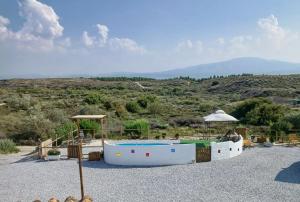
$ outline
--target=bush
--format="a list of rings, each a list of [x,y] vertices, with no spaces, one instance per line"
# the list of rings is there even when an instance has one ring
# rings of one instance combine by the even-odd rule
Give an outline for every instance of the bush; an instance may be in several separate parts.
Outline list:
[[[47,154],[50,156],[53,155],[59,155],[62,153],[60,151],[55,149],[50,149],[52,150],[49,150]]]
[[[201,112],[211,112],[214,108],[215,107],[211,104],[207,103],[199,103],[198,106],[198,111]]]
[[[47,118],[53,122],[60,123],[62,123],[66,121],[67,119],[67,118],[63,110],[56,109],[52,109],[48,111],[46,117],[47,115]]]
[[[115,103],[115,108],[116,112],[115,112],[118,117],[122,118],[126,116],[127,114],[125,107],[121,104],[119,103]]]
[[[111,104],[111,101],[105,101],[104,104],[103,104],[107,111],[108,110],[113,108],[112,102]]]
[[[102,114],[102,111],[96,106],[86,106],[82,108],[81,108],[79,112],[80,115],[95,115]]]
[[[16,146],[16,145],[12,140],[8,139],[0,139],[0,153],[3,154],[14,153],[19,152],[19,150]]]
[[[202,120],[201,119],[193,118],[186,118],[182,117],[184,118],[177,118],[170,120],[169,124],[174,127],[198,127],[202,124]]]
[[[168,124],[156,123],[151,123],[150,128],[153,129],[167,129],[169,125]]]
[[[145,98],[141,98],[137,100],[137,104],[138,103],[140,107],[145,108],[143,109],[147,108],[148,104],[148,100]]]
[[[147,120],[143,119],[137,119],[139,120],[129,121],[125,122],[124,127],[124,133],[128,135],[131,139],[137,139],[141,137],[143,135],[147,135],[149,130],[149,122]]]
[[[61,136],[65,137],[62,139],[65,140],[68,135],[69,134],[73,131],[77,129],[77,127],[75,123],[71,122],[66,122],[68,123],[65,123],[56,128],[55,130],[59,137],[63,137]]]
[[[213,81],[211,85],[212,86],[220,85],[219,84],[219,82],[217,81]]]
[[[26,95],[27,94],[21,96],[15,96],[9,97],[6,101],[8,106],[14,110],[16,111],[21,110],[27,110],[36,103],[34,99],[32,99],[30,95]]]
[[[289,132],[292,127],[292,124],[284,120],[281,120],[275,123],[271,126],[271,130],[277,132],[284,132],[286,134]]]
[[[284,115],[285,109],[282,105],[278,105],[271,102],[270,100],[262,98],[254,98],[245,101],[236,108],[231,114],[235,117],[241,121],[241,123],[257,125],[269,125],[275,122],[278,122]]]
[[[282,118],[284,117],[284,109],[282,106],[273,104],[263,104],[259,106],[257,106],[257,107],[246,114],[245,121],[250,124],[257,125],[269,125],[275,122],[277,122]]]
[[[130,102],[126,104],[126,108],[128,112],[134,113],[138,113],[140,110],[139,105],[135,102]]]
[[[161,114],[163,111],[163,106],[158,102],[154,102],[150,104],[148,108],[150,114],[157,115]]]
[[[84,120],[86,119],[80,121],[80,129],[83,129],[84,134],[92,133],[97,132],[100,130],[100,126],[99,123],[95,122],[97,121],[89,120]]]
[[[98,104],[102,102],[102,98],[101,95],[97,94],[90,94],[86,96],[84,100],[84,102],[86,102],[88,104]]]
[[[300,129],[300,114],[299,112],[297,113],[293,113],[286,116],[285,120],[291,123],[292,124],[294,129]]]

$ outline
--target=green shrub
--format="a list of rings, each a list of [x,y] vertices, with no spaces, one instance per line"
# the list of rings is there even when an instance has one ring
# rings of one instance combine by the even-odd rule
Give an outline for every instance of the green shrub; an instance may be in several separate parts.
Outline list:
[[[16,146],[16,145],[12,140],[8,139],[0,139],[0,153],[3,154],[14,153],[19,152],[19,150]]]
[[[199,103],[198,106],[198,111],[201,112],[211,112],[214,108],[215,107],[211,104],[207,103]]]
[[[121,104],[119,103],[115,103],[115,109],[116,111],[115,112],[118,117],[122,118],[126,116],[127,115],[125,107]]]
[[[158,102],[154,102],[150,104],[148,108],[150,114],[157,115],[161,114],[163,111],[163,106]]]
[[[80,121],[80,129],[83,129],[84,134],[88,134],[88,133],[90,134],[96,132],[96,133],[99,132],[100,128],[100,124],[95,121],[91,120],[86,120],[84,119]]]
[[[112,103],[110,102],[112,101],[105,101],[103,104],[107,111],[108,110],[113,108],[113,107]]]
[[[62,153],[60,151],[55,149],[50,149],[52,150],[49,150],[47,154],[50,156],[55,155],[59,155]]]
[[[213,81],[211,85],[212,86],[220,85],[219,84],[219,82],[217,81]]]
[[[98,104],[102,102],[102,98],[101,95],[97,94],[90,94],[86,96],[84,100],[84,102],[86,102],[88,104]]]
[[[231,114],[241,121],[241,123],[243,123],[255,125],[269,125],[280,120],[280,119],[284,117],[285,109],[282,105],[275,104],[270,101],[270,100],[262,98],[252,98],[254,99],[249,99],[245,101],[236,108]]]
[[[245,119],[246,123],[252,124],[255,125],[269,125],[275,122],[277,122],[282,118],[284,117],[284,109],[281,105],[269,104],[263,104],[256,107],[256,108],[247,113]]]
[[[36,103],[35,100],[29,95],[25,94],[21,96],[12,96],[5,100],[8,106],[12,109],[16,111],[21,110],[27,110]]]
[[[138,103],[140,107],[145,108],[143,109],[147,108],[148,103],[148,99],[147,99],[144,97],[139,99],[138,98],[137,103]]]
[[[292,124],[284,120],[281,120],[277,122],[273,124],[272,123],[271,129],[272,131],[279,132],[284,132],[286,134],[289,132],[292,127]]]
[[[264,98],[253,98],[244,101],[236,107],[234,111],[230,114],[232,115],[238,119],[242,122],[243,122],[247,114],[248,113],[253,110],[258,106],[262,105],[263,104],[271,104],[273,103],[269,100]]]
[[[134,102],[129,102],[126,104],[126,108],[128,112],[134,113],[138,113],[140,110],[138,103]]]
[[[58,136],[59,137],[63,137],[61,136],[66,137],[62,139],[68,138],[67,137],[69,133],[70,134],[73,131],[77,129],[77,127],[75,123],[71,122],[66,122],[55,129],[56,133]]]
[[[102,114],[102,110],[100,110],[97,106],[91,105],[93,106],[84,106],[84,107],[80,109],[79,114],[82,115],[97,115]]]
[[[47,118],[53,122],[60,123],[62,123],[66,121],[67,119],[65,112],[62,110],[56,109],[52,109],[46,112],[48,113],[46,114]]]
[[[285,117],[285,120],[292,124],[294,129],[300,129],[300,114],[299,112],[295,112],[295,113],[290,114]]]
[[[143,135],[147,135],[149,130],[149,122],[147,120],[143,119],[136,119],[138,120],[130,121],[125,122],[124,127],[124,133],[128,135],[131,139],[137,139],[141,137]]]

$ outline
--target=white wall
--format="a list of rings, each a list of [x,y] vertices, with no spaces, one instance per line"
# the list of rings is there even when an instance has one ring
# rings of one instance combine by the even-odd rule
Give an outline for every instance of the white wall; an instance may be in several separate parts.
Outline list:
[[[196,157],[196,153],[195,144],[171,144],[174,143],[178,143],[178,140],[144,140],[130,141],[115,141],[105,142],[104,149],[104,159],[106,163],[116,165],[126,165],[145,166],[168,165],[183,164],[187,164],[195,162]],[[122,143],[172,143],[168,145],[164,145],[142,146],[143,145],[124,146],[116,145]],[[149,152],[149,156],[145,155]],[[134,150],[134,153],[131,151]]]
[[[218,160],[231,158],[237,156],[241,154],[243,150],[243,140],[242,136],[240,136],[241,138],[239,141],[234,143],[235,142],[230,141],[217,143],[215,142],[211,142],[211,160]]]

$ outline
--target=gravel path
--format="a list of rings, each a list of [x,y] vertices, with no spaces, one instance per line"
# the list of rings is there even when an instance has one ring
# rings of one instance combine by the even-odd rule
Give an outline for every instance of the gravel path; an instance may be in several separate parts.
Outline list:
[[[247,150],[240,156],[227,160],[186,165],[144,168],[134,168],[110,166],[100,162],[84,162],[84,177],[85,191],[97,201],[265,201],[300,201],[300,148],[271,147],[273,148],[258,148]],[[79,198],[80,194],[77,160],[64,160],[48,162],[42,161],[22,161],[23,156],[16,155],[2,156],[0,158],[0,201],[8,201],[12,202],[19,201],[29,202],[39,198],[44,201],[54,196],[63,201],[67,196],[72,195]]]

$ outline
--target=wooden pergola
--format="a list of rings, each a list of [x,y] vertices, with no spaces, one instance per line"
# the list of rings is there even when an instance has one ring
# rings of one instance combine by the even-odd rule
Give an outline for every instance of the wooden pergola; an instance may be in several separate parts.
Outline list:
[[[78,132],[78,138],[80,134],[80,120],[86,119],[91,120],[93,120],[99,123],[101,128],[102,148],[104,145],[104,139],[106,136],[106,129],[105,131],[104,127],[107,122],[106,118],[108,117],[105,115],[77,115],[70,118],[74,121],[75,121],[78,129],[77,134]]]
[[[104,126],[106,122],[106,115],[78,115],[71,117],[71,119],[76,122],[78,130],[77,129],[78,137],[80,137],[80,120],[84,119],[93,120],[99,123],[101,127],[102,144],[103,150],[104,152],[104,135],[106,138],[106,133],[104,127]],[[78,146],[78,159],[80,180],[81,194],[81,199],[83,199],[84,195],[83,179],[82,168],[82,140],[80,139]],[[104,134],[105,132],[105,136]]]

